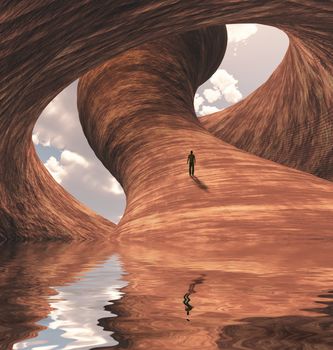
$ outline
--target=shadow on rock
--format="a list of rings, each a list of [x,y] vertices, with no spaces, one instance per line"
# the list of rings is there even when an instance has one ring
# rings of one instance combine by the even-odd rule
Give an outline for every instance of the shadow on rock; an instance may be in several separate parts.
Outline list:
[[[208,191],[208,186],[198,178],[197,177],[193,175],[192,178],[195,183],[196,183],[199,188],[204,190],[207,191]]]

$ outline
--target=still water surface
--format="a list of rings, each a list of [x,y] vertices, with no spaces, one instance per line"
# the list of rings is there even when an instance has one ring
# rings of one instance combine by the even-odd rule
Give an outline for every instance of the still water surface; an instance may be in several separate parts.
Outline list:
[[[23,349],[35,350],[72,349],[235,349],[333,349],[333,241],[316,236],[315,238],[277,241],[276,237],[262,239],[254,238],[241,240],[227,239],[219,244],[210,242],[193,242],[192,246],[177,244],[171,245],[129,242],[116,246],[111,243],[25,243],[0,246],[0,350]]]

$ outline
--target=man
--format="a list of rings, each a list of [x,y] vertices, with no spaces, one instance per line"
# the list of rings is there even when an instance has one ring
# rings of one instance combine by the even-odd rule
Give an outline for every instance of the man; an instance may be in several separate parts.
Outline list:
[[[189,164],[189,174],[190,176],[194,176],[194,165],[196,161],[195,159],[195,155],[194,155],[192,150],[191,149],[189,156],[188,154],[187,164]]]

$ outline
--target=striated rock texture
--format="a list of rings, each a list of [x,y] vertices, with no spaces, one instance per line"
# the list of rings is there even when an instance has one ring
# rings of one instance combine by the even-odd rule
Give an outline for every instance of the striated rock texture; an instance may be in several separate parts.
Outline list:
[[[317,2],[305,1],[303,5],[313,9],[312,17],[295,16],[292,11],[284,16],[283,23],[276,23],[277,27],[287,33],[290,41],[290,45],[283,61],[266,83],[241,102],[225,110],[200,119],[204,126],[215,135],[225,141],[239,148],[265,158],[318,176],[333,181],[333,60],[333,2]],[[298,3],[298,9],[302,12],[302,6]]]
[[[333,184],[318,178],[251,155],[219,140],[201,126],[193,111],[193,96],[203,77],[210,76],[216,66],[212,64],[215,57],[220,59],[224,51],[224,27],[209,27],[208,29],[162,38],[126,51],[81,78],[78,89],[78,104],[81,122],[85,135],[98,157],[122,185],[127,197],[127,206],[125,214],[116,231],[123,238],[128,237],[132,240],[152,236],[156,239],[171,240],[180,240],[189,244],[207,239],[224,239],[229,235],[267,234],[273,231],[280,237],[296,234],[312,234],[318,230],[330,236],[333,226]],[[189,178],[186,161],[190,149],[197,155],[197,177]],[[269,98],[265,104],[272,104]]]
[[[126,50],[158,38],[169,40],[170,46],[165,48],[161,41],[155,48],[173,51],[175,59],[180,49],[179,61],[170,62],[175,72],[161,66],[157,73],[164,76],[156,77],[142,72],[143,80],[152,79],[140,87],[138,82],[118,81],[118,87],[123,90],[123,98],[112,102],[114,111],[109,111],[108,97],[103,85],[108,87],[114,83],[100,75],[95,94],[85,98],[94,100],[81,117],[89,141],[104,164],[113,171],[126,190],[128,205],[124,218],[123,229],[158,228],[172,218],[171,223],[184,218],[189,225],[187,229],[190,233],[202,216],[206,218],[201,227],[209,230],[208,222],[212,222],[214,229],[221,226],[220,218],[228,216],[231,226],[242,231],[256,220],[265,217],[273,225],[283,223],[283,229],[301,230],[319,219],[326,219],[319,224],[328,232],[332,226],[332,186],[313,177],[289,170],[248,155],[218,140],[202,128],[194,115],[191,99],[196,86],[212,73],[222,55],[221,47],[211,48],[204,37],[204,29],[197,32],[202,46],[196,47],[196,52],[183,52],[176,40],[172,48],[172,35],[216,25],[231,23],[254,22],[273,25],[286,31],[292,38],[287,60],[291,66],[289,70],[276,71],[270,94],[257,96],[262,110],[267,110],[267,124],[274,113],[279,131],[300,124],[306,129],[309,121],[328,111],[332,91],[331,68],[332,1],[261,1],[253,2],[216,0],[181,2],[177,0],[144,2],[116,0],[65,2],[53,0],[28,0],[16,1],[0,0],[0,74],[2,83],[0,89],[0,239],[88,238],[113,236],[114,225],[85,208],[61,188],[49,175],[37,157],[31,139],[33,127],[42,110],[65,86],[91,69]],[[313,130],[311,141],[316,145],[308,158],[301,161],[308,166],[303,169],[326,177],[330,156],[322,138]],[[185,182],[186,163],[184,169],[180,168],[191,147],[197,152],[201,179],[195,183]],[[141,46],[133,57],[135,74],[141,78],[137,71],[137,60],[144,59],[147,66],[151,60],[139,51],[143,50],[153,58],[161,55],[147,46]],[[133,84],[138,88],[147,88],[154,102],[150,102],[147,95],[148,111],[134,92],[128,93],[127,84]],[[288,83],[281,102],[279,82],[288,80],[290,70],[302,81]],[[146,129],[144,134],[131,141],[134,131],[129,135],[120,131],[132,125],[139,130]],[[160,84],[171,84],[174,90],[168,92],[167,99]],[[294,118],[296,105],[300,117],[302,111],[309,111],[304,117]],[[307,144],[310,138],[300,135],[300,145]],[[99,123],[93,118],[96,112],[102,118]],[[150,115],[154,119],[138,118],[141,114]],[[269,108],[273,102],[282,111]],[[126,119],[109,115],[118,112]],[[212,125],[208,129],[215,131],[221,127]],[[267,131],[268,139],[277,140]],[[92,134],[98,134],[99,140],[92,139]],[[104,122],[100,108],[105,108]],[[280,133],[281,143],[287,137]],[[311,212],[311,218],[300,219]],[[266,129],[264,121],[258,129]],[[259,138],[254,138],[254,144],[260,143]],[[187,81],[181,81],[180,76],[186,76]],[[208,51],[211,55],[202,60]]]
[[[78,106],[82,127],[90,145],[103,163],[122,185],[126,194],[128,205],[126,214],[128,214],[134,200],[136,204],[133,210],[137,213],[143,207],[148,214],[147,202],[154,206],[157,200],[166,201],[165,195],[177,196],[185,178],[178,179],[177,175],[183,174],[187,175],[186,164],[187,153],[190,146],[198,147],[201,134],[210,139],[214,139],[200,124],[195,114],[193,103],[193,98],[197,87],[210,77],[218,67],[225,52],[227,39],[225,27],[208,27],[210,28],[157,40],[127,51],[89,73],[80,80],[78,88]],[[197,136],[198,142],[192,143]]]

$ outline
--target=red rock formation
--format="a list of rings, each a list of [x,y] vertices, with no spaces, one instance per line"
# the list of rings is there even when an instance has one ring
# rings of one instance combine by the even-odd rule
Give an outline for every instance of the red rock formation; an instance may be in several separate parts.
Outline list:
[[[219,65],[224,54],[227,40],[225,27],[208,27],[210,28],[157,40],[127,51],[89,73],[80,80],[78,90],[78,105],[81,123],[90,145],[104,164],[123,186],[130,204],[134,197],[140,207],[144,207],[147,200],[152,203],[154,193],[167,193],[168,189],[160,184],[166,181],[165,176],[171,176],[171,182],[175,180],[172,175],[181,172],[187,174],[184,165],[190,145],[197,146],[185,140],[188,132],[202,133],[212,138],[201,126],[194,112],[193,99],[197,87],[210,77]]]
[[[90,144],[104,164],[123,186],[127,197],[127,206],[125,214],[116,232],[131,239],[143,239],[151,234],[154,238],[191,244],[194,236],[197,241],[212,239],[218,241],[231,234],[244,235],[257,233],[268,234],[273,230],[280,237],[293,234],[311,234],[317,230],[330,235],[333,227],[332,211],[333,207],[333,185],[326,181],[257,157],[239,150],[217,139],[200,126],[193,109],[193,95],[203,76],[211,75],[214,65],[203,65],[208,60],[193,47],[193,43],[205,48],[202,52],[212,60],[216,56],[220,57],[223,51],[216,49],[223,47],[224,32],[221,26],[220,36],[214,32],[216,28],[165,38],[150,42],[121,54],[81,78],[78,90],[78,102],[81,124]],[[197,178],[189,178],[186,162],[187,156],[192,148],[197,156]],[[213,38],[218,41],[213,45],[205,47]],[[193,77],[194,71],[198,74],[198,78]]]
[[[44,238],[87,238],[112,235],[114,226],[78,203],[51,178],[37,157],[31,139],[33,127],[43,108],[69,83],[91,69],[120,53],[150,40],[203,27],[228,23],[254,22],[277,26],[293,37],[289,60],[295,70],[301,69],[306,83],[297,84],[298,93],[306,96],[311,90],[305,87],[319,85],[321,80],[329,82],[322,102],[318,107],[318,95],[311,104],[306,97],[297,100],[299,111],[311,109],[314,117],[326,111],[331,89],[330,65],[332,22],[332,3],[324,1],[259,1],[255,3],[217,0],[182,2],[172,0],[163,2],[149,1],[144,2],[116,0],[66,2],[33,0],[13,1],[1,0],[0,5],[0,70],[2,82],[0,90],[0,235],[1,239]],[[128,224],[132,220],[131,227],[123,225],[123,229],[154,227],[158,228],[173,217],[172,223],[186,218],[187,230],[192,231],[200,217],[206,217],[201,229],[208,231],[211,223],[216,228],[221,226],[221,216],[237,231],[244,232],[253,221],[265,217],[274,225],[283,223],[283,230],[289,229],[301,230],[314,220],[327,217],[328,224],[322,224],[323,229],[329,231],[332,209],[331,185],[303,174],[291,171],[247,155],[217,140],[204,130],[195,119],[184,118],[192,109],[189,94],[180,104],[179,91],[174,90],[173,120],[166,118],[168,106],[159,105],[154,120],[164,123],[162,128],[154,129],[156,138],[151,138],[152,124],[147,125],[145,138],[131,142],[128,134],[117,146],[117,153],[112,161],[123,168],[113,168],[126,189],[129,203],[123,222]],[[202,191],[192,182],[186,183],[180,168],[174,173],[171,168],[181,167],[190,147],[197,151],[201,178],[208,186],[209,192]],[[152,139],[149,149],[152,159],[140,151],[140,168],[124,158],[124,153],[131,154],[138,143],[145,152],[143,144]],[[117,106],[129,117],[126,122],[139,125],[133,114],[142,109],[141,101],[127,99],[125,106]],[[107,149],[101,149],[101,145],[111,135],[114,125],[109,126],[110,135],[102,135],[95,150],[108,168],[112,168]],[[313,69],[304,70],[303,63],[316,65],[312,58],[320,58],[322,67],[317,75],[320,79],[313,85]],[[285,117],[289,116],[288,110],[294,111],[293,97],[283,106]],[[200,81],[200,75],[188,77],[190,82],[180,82],[184,85]],[[170,146],[164,155],[173,164],[166,164],[158,154]],[[271,104],[272,98],[261,96],[262,106]],[[210,70],[209,64],[201,70],[207,78]],[[284,195],[280,186],[281,182],[286,183],[284,190],[288,195]],[[310,51],[312,56],[305,63],[304,58]],[[103,100],[98,108],[109,107]],[[195,62],[198,57],[194,52],[190,56]],[[151,92],[159,85],[152,82]],[[99,86],[100,96],[107,93]],[[300,120],[303,126],[307,126],[307,120]],[[287,79],[278,71],[279,79]],[[310,211],[313,216],[302,219]],[[314,48],[321,54],[314,57]],[[188,73],[193,68],[188,61]],[[84,123],[87,130],[88,118]],[[277,95],[279,87],[274,86]],[[181,104],[184,108],[176,110]],[[307,164],[317,161],[312,159]]]
[[[290,45],[284,59],[266,83],[241,102],[225,110],[200,119],[204,126],[216,136],[229,143],[239,148],[262,157],[333,181],[333,64],[332,60],[333,50],[333,5],[329,2],[316,2],[306,1],[303,6],[315,5],[312,18],[293,16],[292,11],[283,22],[275,25],[289,35]],[[300,11],[302,6],[298,4]]]

